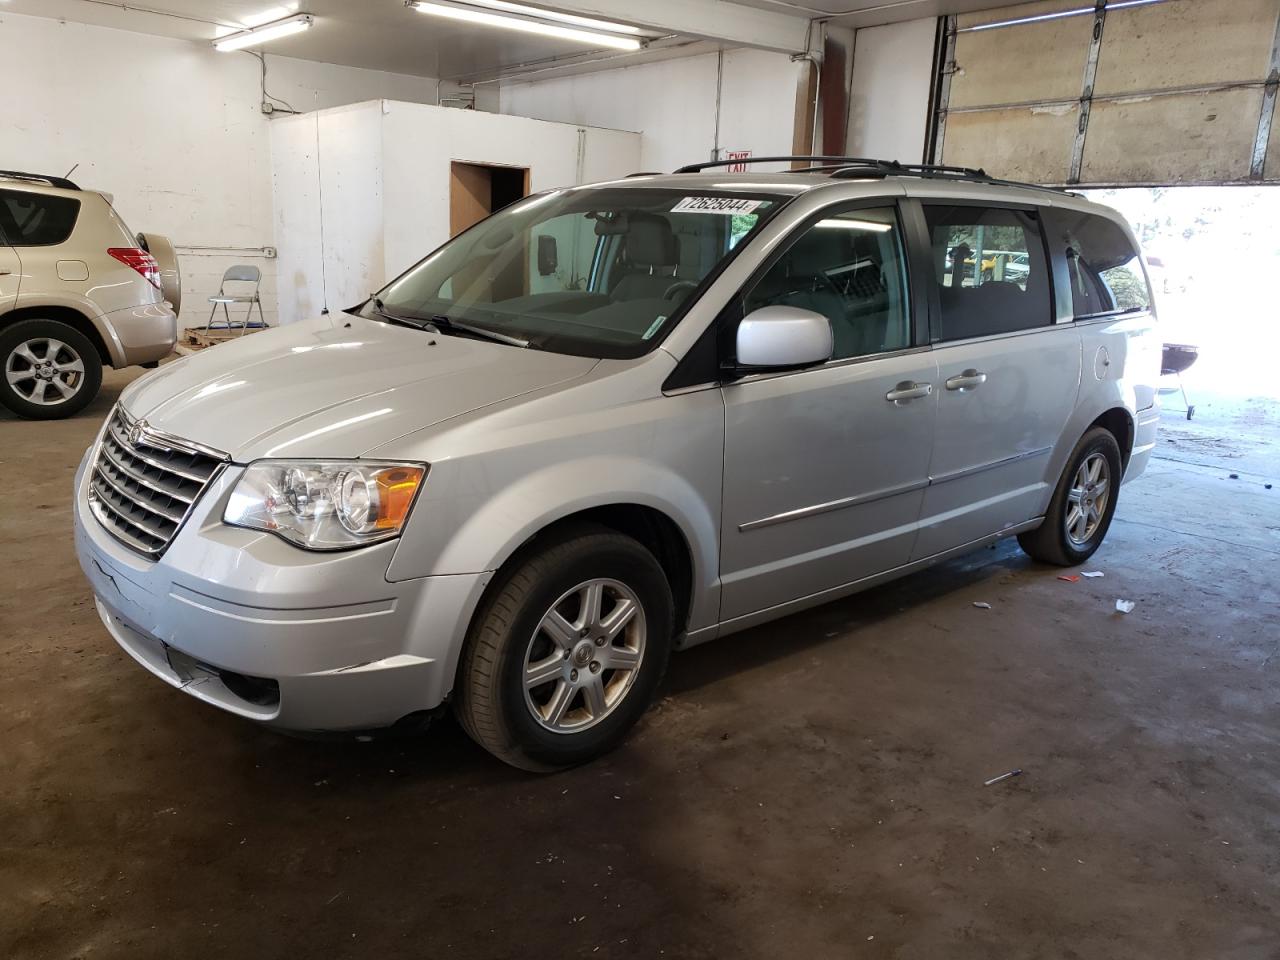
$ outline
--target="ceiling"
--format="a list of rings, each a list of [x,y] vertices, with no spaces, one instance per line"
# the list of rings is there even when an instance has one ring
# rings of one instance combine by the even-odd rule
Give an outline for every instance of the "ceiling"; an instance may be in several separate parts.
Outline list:
[[[735,0],[740,4],[777,12],[790,13],[799,16],[828,19],[838,25],[856,28],[971,11],[1006,5],[1019,0]],[[1087,6],[1092,0],[1086,0],[1081,6]]]
[[[408,10],[401,0],[91,0],[0,0],[0,12],[35,15],[204,42],[233,28],[302,11],[316,16],[313,27],[303,33],[273,41],[259,48],[277,55],[427,77],[469,79],[492,77],[514,69],[609,57],[609,65],[706,49],[706,43],[684,43],[688,38],[659,40],[653,50],[618,57],[617,51],[593,51],[581,44],[434,18]],[[739,4],[807,20],[818,16],[842,25],[856,27],[991,7],[1000,0],[734,0]],[[689,4],[710,3],[714,0],[685,0]],[[533,0],[553,7],[555,0]]]
[[[0,13],[28,14],[192,40],[211,41],[220,27],[252,23],[254,16],[272,8],[286,8],[315,15],[313,27],[300,34],[276,40],[257,48],[277,55],[428,77],[446,77],[584,53],[585,45],[441,19],[412,11],[400,0],[142,0],[114,3],[97,0],[7,0],[0,8]]]

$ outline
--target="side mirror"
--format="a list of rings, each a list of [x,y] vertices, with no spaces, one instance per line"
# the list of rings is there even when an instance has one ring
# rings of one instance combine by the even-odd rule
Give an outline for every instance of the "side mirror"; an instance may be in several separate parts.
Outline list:
[[[558,267],[558,249],[556,237],[547,235],[538,235],[537,240],[537,266],[539,275],[544,277],[553,275]]]
[[[801,308],[782,305],[771,305],[757,309],[745,317],[739,324],[736,343],[737,365],[742,370],[774,370],[805,367],[825,362],[831,358],[835,346],[830,320],[822,314]]]

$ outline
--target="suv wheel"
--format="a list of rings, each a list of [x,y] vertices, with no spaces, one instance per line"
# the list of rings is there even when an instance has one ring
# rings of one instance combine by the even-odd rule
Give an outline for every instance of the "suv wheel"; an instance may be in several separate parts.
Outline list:
[[[1072,566],[1084,562],[1098,549],[1106,535],[1115,512],[1122,473],[1121,453],[1114,436],[1104,428],[1093,428],[1084,435],[1073,451],[1041,527],[1018,536],[1022,549],[1034,559],[1060,566]]]
[[[673,603],[670,589],[657,559],[636,541],[603,527],[583,526],[550,543],[518,564],[492,593],[475,618],[463,655],[456,687],[455,713],[470,736],[499,759],[524,770],[546,771],[585,762],[615,747],[646,709],[666,667],[673,628]]]
[[[59,321],[38,319],[18,322],[0,332],[0,356],[3,360],[4,381],[0,385],[0,402],[20,417],[42,420],[68,417],[82,410],[97,395],[102,379],[102,364],[97,350],[87,337],[71,326]]]

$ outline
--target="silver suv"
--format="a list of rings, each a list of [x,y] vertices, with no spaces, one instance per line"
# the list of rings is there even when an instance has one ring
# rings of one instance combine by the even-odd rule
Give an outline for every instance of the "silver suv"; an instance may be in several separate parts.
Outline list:
[[[65,178],[0,170],[0,351],[5,377],[0,383],[0,404],[28,419],[54,419],[73,415],[92,401],[100,386],[103,366],[153,365],[173,351],[181,289],[176,257],[168,240],[156,234],[133,236],[113,208],[108,194],[81,189]]]
[[[1116,212],[1066,193],[996,181],[980,173],[838,158],[803,173],[730,175],[699,168],[538,194],[511,206],[447,243],[358,307],[227,344],[163,367],[127,388],[81,465],[75,485],[76,546],[107,630],[144,667],[186,693],[248,719],[295,731],[362,731],[418,721],[450,705],[471,737],[502,760],[535,771],[582,762],[617,744],[651,700],[671,652],[835,599],[1011,535],[1043,562],[1078,565],[1101,545],[1123,481],[1142,473],[1154,445],[1160,349],[1143,264],[1132,234]]]

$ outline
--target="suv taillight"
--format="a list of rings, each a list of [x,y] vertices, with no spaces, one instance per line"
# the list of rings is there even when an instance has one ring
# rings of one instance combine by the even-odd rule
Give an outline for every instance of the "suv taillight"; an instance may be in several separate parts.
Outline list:
[[[151,254],[140,248],[108,248],[107,253],[114,258],[133,269],[146,279],[159,290],[162,286],[160,272],[157,261]]]

